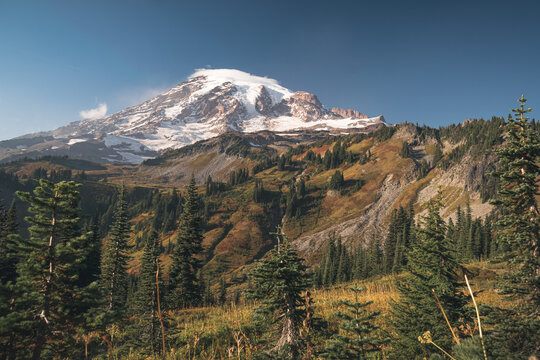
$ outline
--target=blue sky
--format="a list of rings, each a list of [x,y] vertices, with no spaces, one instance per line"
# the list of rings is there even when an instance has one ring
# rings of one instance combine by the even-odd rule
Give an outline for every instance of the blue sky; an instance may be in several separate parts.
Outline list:
[[[198,67],[231,68],[277,79],[284,87],[312,92],[326,105],[353,108],[369,115],[383,114],[390,123],[406,121],[436,126],[459,122],[472,117],[506,116],[518,97],[524,92],[532,107],[540,108],[540,1],[316,1],[291,0],[147,1],[53,1],[0,0],[0,140],[31,132],[52,129],[80,118],[79,112],[106,103],[109,114],[138,103],[184,80]]]

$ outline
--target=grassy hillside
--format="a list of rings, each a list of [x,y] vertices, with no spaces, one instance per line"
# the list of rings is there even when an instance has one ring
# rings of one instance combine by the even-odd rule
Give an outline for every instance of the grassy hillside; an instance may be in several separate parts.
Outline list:
[[[167,321],[173,330],[167,341],[171,359],[218,359],[222,358],[249,359],[251,354],[260,346],[260,342],[265,340],[265,334],[254,326],[254,309],[257,304],[243,301],[223,306],[205,307],[194,308],[167,314]],[[348,288],[354,285],[364,288],[359,302],[374,301],[368,308],[371,311],[380,311],[381,315],[377,319],[377,323],[384,331],[391,331],[387,322],[391,301],[398,298],[395,281],[401,274],[342,284],[328,288],[310,290],[314,303],[314,316],[319,322],[327,322],[329,334],[337,331],[338,318],[334,314],[339,309],[338,300],[354,300],[353,294]],[[467,270],[470,271],[471,285],[476,293],[476,301],[481,305],[507,307],[512,304],[498,294],[496,277],[506,272],[506,265],[502,263],[496,264],[484,262],[475,262],[467,265]],[[323,347],[325,334],[321,333],[320,338],[316,336],[314,340],[317,347]],[[126,358],[133,359],[142,359],[136,351]],[[460,324],[451,324],[456,327]],[[489,326],[484,331],[489,331]]]

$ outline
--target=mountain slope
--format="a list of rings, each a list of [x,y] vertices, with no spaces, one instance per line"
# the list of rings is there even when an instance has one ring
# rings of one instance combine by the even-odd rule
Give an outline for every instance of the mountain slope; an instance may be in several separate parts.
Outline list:
[[[0,142],[0,162],[23,157],[34,157],[46,155],[64,155],[105,163],[139,163],[167,149],[178,148],[231,131],[251,133],[265,130],[277,132],[293,132],[301,130],[324,130],[332,132],[369,132],[385,124],[383,116],[371,118],[354,110],[335,108],[329,110],[324,107],[315,95],[305,92],[293,92],[279,85],[276,80],[252,75],[241,71],[229,69],[197,70],[188,80],[145,102],[100,119],[82,120],[49,132],[27,135],[14,139]]]

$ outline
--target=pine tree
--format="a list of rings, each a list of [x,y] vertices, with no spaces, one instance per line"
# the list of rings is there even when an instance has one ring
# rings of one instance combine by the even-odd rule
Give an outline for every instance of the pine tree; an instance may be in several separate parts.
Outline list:
[[[200,302],[201,298],[201,288],[198,277],[198,273],[201,267],[201,263],[197,256],[202,252],[202,227],[200,213],[200,201],[198,196],[194,177],[192,176],[190,183],[187,189],[183,211],[180,218],[180,222],[176,244],[174,253],[172,257],[172,264],[170,269],[169,284],[169,306],[174,309],[189,307]]]
[[[372,359],[373,355],[381,351],[381,346],[387,343],[389,339],[381,337],[376,331],[380,328],[373,324],[374,319],[381,313],[377,312],[371,312],[365,309],[368,306],[374,301],[359,302],[359,296],[363,289],[358,287],[351,287],[350,290],[354,292],[355,302],[348,300],[340,300],[339,304],[347,310],[345,312],[339,311],[335,314],[340,320],[339,328],[342,332],[335,335],[332,340],[328,341],[327,346],[321,355],[322,358],[339,360],[354,359]]]
[[[537,202],[535,197],[538,193],[538,181],[540,170],[537,164],[540,153],[540,137],[526,115],[531,109],[525,109],[526,100],[523,95],[519,100],[520,108],[512,109],[514,116],[510,115],[505,126],[505,145],[496,151],[500,161],[500,170],[493,174],[499,177],[500,185],[497,199],[493,202],[500,210],[500,217],[496,224],[498,245],[507,250],[506,256],[514,272],[504,280],[503,293],[521,299],[513,310],[513,316],[505,316],[501,325],[495,335],[499,343],[503,343],[511,354],[531,355],[540,353],[540,316],[540,256],[540,216]]]
[[[219,288],[218,301],[220,305],[224,305],[227,301],[227,292],[226,281],[224,277],[221,277],[219,284]]]
[[[403,141],[402,148],[400,154],[402,158],[407,158],[411,157],[411,155],[408,143],[405,141],[404,143]]]
[[[78,213],[79,193],[77,189],[80,185],[70,181],[63,181],[55,184],[42,178],[32,194],[24,192],[17,192],[18,197],[30,204],[29,212],[34,215],[24,218],[29,224],[30,239],[26,241],[19,239],[18,255],[24,260],[19,263],[17,285],[23,296],[16,300],[24,302],[24,313],[20,322],[29,326],[29,335],[33,344],[32,359],[55,356],[64,357],[73,351],[73,328],[83,323],[88,293],[77,284],[83,263],[87,254],[82,244],[86,243],[88,234],[81,235]]]
[[[336,171],[335,172],[332,176],[329,183],[329,189],[340,190],[341,190],[344,185],[344,179],[343,174],[340,170]]]
[[[161,330],[158,317],[156,276],[158,264],[156,261],[160,253],[160,245],[158,235],[156,231],[152,230],[145,245],[142,257],[137,290],[135,296],[132,313],[136,321],[133,331],[133,337],[135,341],[135,346],[144,347],[150,346],[153,356],[161,352]]]
[[[125,188],[122,186],[119,193],[114,216],[114,221],[109,232],[109,236],[106,240],[102,263],[102,271],[101,278],[102,286],[105,292],[106,303],[106,307],[112,317],[117,318],[122,316],[126,309],[126,304],[128,288],[128,278],[127,274],[128,262],[129,257],[128,252],[129,247],[127,242],[131,231],[127,215],[127,205],[125,199]]]
[[[418,341],[418,336],[429,330],[435,342],[449,350],[452,343],[451,335],[448,330],[446,323],[433,295],[433,290],[438,297],[449,318],[450,324],[456,324],[458,319],[464,317],[466,299],[463,294],[458,293],[459,284],[455,281],[458,268],[452,249],[450,241],[446,236],[446,229],[445,224],[439,214],[441,205],[439,199],[434,199],[428,203],[428,215],[423,219],[425,227],[416,229],[416,237],[408,256],[407,268],[411,274],[397,284],[400,295],[399,302],[392,303],[392,324],[396,337],[393,343],[393,352],[392,359],[420,359],[429,356],[433,349],[427,347]]]
[[[16,246],[13,242],[13,237],[18,234],[18,226],[16,216],[16,207],[14,200],[7,212],[0,208],[0,282],[5,283],[9,281],[15,281],[16,277],[16,266],[17,262],[15,250]]]
[[[269,252],[265,259],[259,261],[250,275],[253,282],[253,289],[247,294],[250,298],[262,301],[255,311],[270,318],[273,323],[279,322],[279,331],[280,335],[276,345],[272,350],[277,355],[290,359],[299,359],[301,338],[300,340],[299,329],[304,313],[302,306],[303,302],[302,293],[309,287],[309,276],[306,272],[307,268],[288,240],[282,241],[280,231],[278,227],[278,245]]]

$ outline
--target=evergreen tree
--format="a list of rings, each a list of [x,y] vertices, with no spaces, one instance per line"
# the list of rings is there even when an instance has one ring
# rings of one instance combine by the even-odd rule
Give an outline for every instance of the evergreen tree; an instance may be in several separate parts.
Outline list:
[[[347,310],[345,312],[339,311],[335,314],[341,321],[339,325],[341,332],[335,335],[332,340],[328,341],[327,346],[321,355],[322,358],[339,360],[354,359],[373,359],[373,354],[381,352],[381,346],[388,342],[388,339],[382,337],[376,333],[379,327],[373,324],[374,319],[381,313],[377,312],[370,312],[364,309],[374,301],[360,302],[358,298],[363,289],[358,287],[351,287],[350,290],[354,292],[355,302],[348,300],[340,300],[339,304]]]
[[[160,245],[158,235],[156,231],[152,230],[145,245],[141,263],[137,290],[135,296],[132,313],[136,321],[133,327],[133,337],[136,346],[144,348],[150,346],[153,356],[161,352],[161,330],[158,315],[157,287],[156,276],[158,264],[156,261],[160,253]]]
[[[187,190],[183,211],[180,218],[180,222],[176,244],[174,253],[172,257],[172,264],[170,269],[169,284],[169,306],[174,309],[184,308],[199,303],[201,299],[201,288],[198,277],[198,272],[201,267],[201,263],[197,256],[202,252],[202,228],[200,212],[200,202],[194,178],[193,175]]]
[[[270,318],[272,322],[280,322],[279,329],[280,335],[276,345],[272,350],[276,355],[291,359],[299,359],[300,351],[300,340],[299,329],[304,313],[302,308],[303,300],[301,295],[309,285],[309,275],[305,272],[307,268],[290,244],[288,240],[281,241],[281,235],[278,227],[278,245],[269,252],[265,259],[259,261],[250,276],[253,282],[253,288],[248,294],[250,298],[262,301],[255,311]]]
[[[102,263],[102,272],[101,277],[102,287],[105,291],[106,305],[107,309],[113,317],[117,318],[122,316],[125,310],[128,290],[128,278],[127,271],[129,255],[128,254],[128,240],[130,233],[130,226],[127,215],[127,205],[125,199],[125,188],[122,186],[120,190],[114,215],[114,221],[109,232],[109,236],[106,240]]]
[[[224,305],[227,301],[227,292],[226,281],[224,277],[221,277],[219,284],[219,288],[218,301],[220,305]]]
[[[336,171],[335,172],[332,176],[329,183],[329,189],[340,190],[343,188],[344,184],[344,179],[343,174],[340,170]]]
[[[29,212],[34,215],[25,218],[29,225],[30,239],[26,241],[19,239],[18,253],[21,258],[18,268],[17,288],[23,295],[15,301],[23,303],[24,314],[20,317],[21,324],[28,326],[27,337],[31,338],[33,360],[45,357],[63,357],[73,353],[74,338],[73,327],[83,324],[88,294],[78,283],[81,267],[87,254],[82,244],[87,241],[88,234],[81,235],[78,213],[79,193],[77,189],[80,185],[70,181],[63,181],[56,184],[42,178],[32,194],[24,192],[17,192],[18,197],[30,204]]]
[[[497,241],[507,252],[507,258],[514,272],[504,280],[503,293],[513,297],[519,297],[521,301],[514,308],[514,316],[503,317],[503,321],[496,334],[500,343],[504,343],[508,351],[513,354],[531,355],[540,353],[540,316],[540,262],[539,258],[540,218],[536,195],[538,195],[538,179],[540,175],[538,160],[540,153],[540,142],[539,135],[526,115],[531,109],[525,109],[526,100],[523,96],[519,99],[520,107],[512,110],[515,116],[510,115],[505,126],[505,145],[496,152],[500,159],[500,170],[494,174],[499,177],[500,183],[497,200],[493,202],[500,210],[500,217],[496,224],[497,230]]]
[[[16,246],[13,242],[13,237],[17,235],[18,231],[18,226],[16,216],[16,208],[15,201],[13,201],[8,211],[0,209],[0,282],[5,283],[9,281],[15,281],[16,277],[16,266],[17,262],[16,255]]]
[[[428,202],[428,215],[423,219],[425,227],[416,229],[416,237],[408,256],[407,268],[411,274],[397,284],[400,295],[399,302],[392,303],[392,324],[396,337],[393,343],[393,350],[392,359],[421,359],[429,356],[433,349],[427,347],[418,341],[418,337],[429,330],[435,342],[448,350],[453,342],[444,318],[433,295],[434,291],[447,314],[451,324],[456,324],[458,319],[464,317],[466,298],[458,290],[459,285],[456,281],[456,273],[458,266],[452,250],[450,241],[446,236],[445,224],[439,214],[441,205],[439,199]]]
[[[400,154],[402,158],[407,158],[411,157],[411,155],[408,143],[405,141],[404,143],[403,141],[402,148]]]

